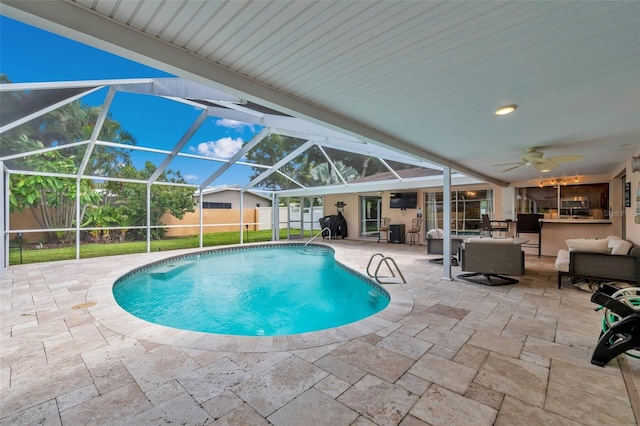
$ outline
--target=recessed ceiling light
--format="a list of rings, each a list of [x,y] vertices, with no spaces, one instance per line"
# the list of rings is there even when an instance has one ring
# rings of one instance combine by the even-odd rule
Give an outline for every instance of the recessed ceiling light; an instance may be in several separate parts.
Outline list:
[[[506,105],[501,107],[496,110],[495,114],[498,115],[506,115],[512,113],[517,107],[517,105],[513,104],[509,105]]]

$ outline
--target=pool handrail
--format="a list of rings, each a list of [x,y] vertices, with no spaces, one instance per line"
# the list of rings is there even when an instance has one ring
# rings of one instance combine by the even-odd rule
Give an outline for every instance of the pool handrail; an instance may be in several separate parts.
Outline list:
[[[308,241],[303,247],[303,248],[310,244],[310,243],[320,235],[326,230],[329,231],[328,235],[329,239],[329,243],[331,243],[331,231],[329,227],[325,227]]]
[[[386,256],[381,253],[374,253],[371,257],[368,263],[366,270],[369,277],[373,278],[380,284],[395,284],[399,283],[393,280],[389,281],[382,281],[381,278],[395,278],[396,276],[394,269],[397,271],[403,284],[406,284],[406,280],[394,259],[390,257]],[[392,276],[390,277],[381,277],[377,275],[383,262],[386,264]],[[377,256],[382,257],[373,275],[370,271],[370,267],[374,258],[378,257]],[[390,260],[393,265],[393,268],[389,263]]]

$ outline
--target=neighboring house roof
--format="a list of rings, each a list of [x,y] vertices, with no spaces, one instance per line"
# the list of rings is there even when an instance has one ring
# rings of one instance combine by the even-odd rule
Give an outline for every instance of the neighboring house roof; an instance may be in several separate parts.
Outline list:
[[[209,187],[206,188],[202,191],[202,195],[205,195],[218,193],[228,191],[240,192],[242,188],[240,185],[219,185],[221,186]],[[271,201],[271,197],[260,192],[251,190],[248,190],[244,193],[249,193],[256,196],[263,198],[263,199]],[[198,196],[198,191],[196,191],[195,195]]]

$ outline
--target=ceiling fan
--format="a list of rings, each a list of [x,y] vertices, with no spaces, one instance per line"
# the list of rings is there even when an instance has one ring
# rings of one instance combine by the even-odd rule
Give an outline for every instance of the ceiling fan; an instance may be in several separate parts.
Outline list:
[[[543,158],[544,152],[538,151],[536,147],[526,148],[526,153],[521,156],[521,162],[500,164],[498,165],[511,165],[513,166],[501,171],[503,172],[507,172],[523,166],[532,167],[544,172],[558,168],[561,165],[558,163],[579,161],[585,158],[581,155],[565,155]]]

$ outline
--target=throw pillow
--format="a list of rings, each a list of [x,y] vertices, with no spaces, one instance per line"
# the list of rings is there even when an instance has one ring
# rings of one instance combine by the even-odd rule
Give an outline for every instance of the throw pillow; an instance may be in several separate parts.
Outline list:
[[[583,238],[579,239],[567,239],[566,241],[569,251],[592,252],[605,253],[609,253],[609,248],[607,239],[588,239]]]
[[[611,255],[627,255],[632,247],[632,243],[621,239],[617,240],[609,240],[609,246],[611,249]]]

